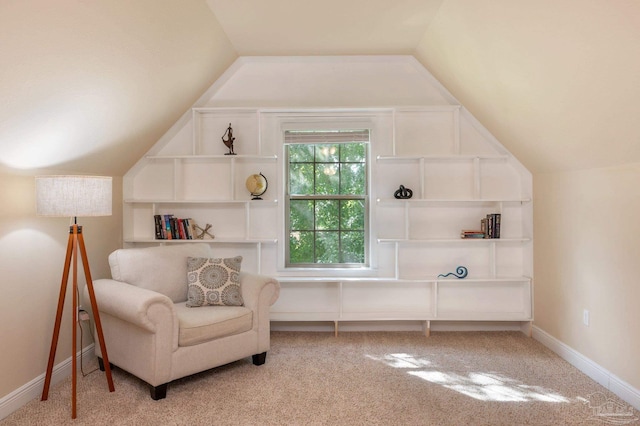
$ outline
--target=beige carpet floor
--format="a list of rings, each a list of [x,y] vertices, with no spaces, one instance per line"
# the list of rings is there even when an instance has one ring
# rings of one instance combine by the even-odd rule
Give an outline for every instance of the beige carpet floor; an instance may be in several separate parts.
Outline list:
[[[272,348],[264,366],[253,366],[250,358],[176,381],[169,385],[167,399],[151,401],[147,385],[120,369],[113,369],[115,392],[109,394],[104,374],[98,371],[78,379],[78,419],[70,420],[70,378],[51,389],[48,402],[35,399],[2,421],[1,425],[337,425],[569,425],[638,424],[639,413],[536,341],[518,332],[434,332],[428,339],[418,333],[400,332],[344,332],[336,338],[330,333],[272,332]]]

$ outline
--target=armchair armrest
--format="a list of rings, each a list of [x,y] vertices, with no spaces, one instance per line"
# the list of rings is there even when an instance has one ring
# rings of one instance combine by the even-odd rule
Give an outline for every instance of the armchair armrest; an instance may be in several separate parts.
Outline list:
[[[257,346],[255,350],[255,355],[263,354],[270,349],[270,311],[269,307],[275,303],[279,296],[280,288],[280,284],[276,279],[267,276],[241,272],[240,277],[241,288],[244,305],[253,311],[253,330],[257,332],[258,336]]]
[[[152,333],[156,332],[158,324],[163,324],[163,327],[172,327],[176,334],[179,326],[173,303],[167,296],[153,291],[111,279],[98,279],[93,284],[94,290],[99,311],[133,324]],[[88,293],[85,287],[85,299],[88,299]],[[166,307],[166,309],[154,309],[157,307]]]
[[[280,286],[277,280],[271,277],[251,273],[241,272],[240,277],[241,288],[244,305],[255,311],[263,300],[267,302],[269,306],[273,305],[279,296]]]
[[[111,279],[98,279],[93,284],[98,308],[109,354],[109,360],[118,366],[133,373],[154,387],[171,381],[171,363],[172,355],[178,348],[179,324],[172,300],[163,294]],[[101,357],[101,349],[96,345],[96,355]],[[88,300],[88,291],[85,286],[84,295]]]

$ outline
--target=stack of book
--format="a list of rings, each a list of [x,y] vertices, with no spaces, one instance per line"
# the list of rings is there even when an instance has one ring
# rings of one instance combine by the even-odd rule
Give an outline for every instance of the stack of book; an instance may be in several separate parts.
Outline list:
[[[160,214],[154,216],[155,222],[155,238],[165,240],[179,239],[186,240],[193,239],[192,219],[188,218],[183,219],[174,217],[173,215],[158,215]]]
[[[487,214],[486,218],[482,219],[481,226],[486,236],[485,238],[500,238],[501,214],[497,213]]]
[[[485,234],[483,231],[479,230],[463,230],[462,229],[460,237],[464,239],[469,238],[478,238],[482,239],[485,238]]]
[[[487,239],[500,238],[501,214],[497,213],[487,214],[487,216],[481,220],[481,226],[479,230],[462,230],[460,236],[460,237],[464,239],[469,238],[483,238]]]

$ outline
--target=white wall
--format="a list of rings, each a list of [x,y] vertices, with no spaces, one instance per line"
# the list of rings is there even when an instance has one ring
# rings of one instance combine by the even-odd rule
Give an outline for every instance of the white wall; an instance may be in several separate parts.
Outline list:
[[[230,67],[222,78],[216,82],[214,93],[206,106],[299,107],[343,107],[429,105],[447,105],[456,103],[437,81],[431,77],[417,61],[409,56],[392,56],[304,57],[256,57],[240,58]]]

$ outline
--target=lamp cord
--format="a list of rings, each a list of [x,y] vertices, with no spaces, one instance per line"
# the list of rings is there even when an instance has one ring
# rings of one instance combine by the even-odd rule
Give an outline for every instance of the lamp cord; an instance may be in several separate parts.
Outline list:
[[[84,372],[83,361],[84,348],[83,341],[84,330],[82,325],[82,321],[78,317],[77,323],[80,329],[80,345],[81,349],[80,366],[81,372],[83,377],[85,377],[99,369],[98,367],[86,373]],[[77,296],[79,301],[79,290],[76,289]],[[95,340],[92,330],[91,333],[95,345]],[[91,327],[91,322],[89,319],[89,324]]]

